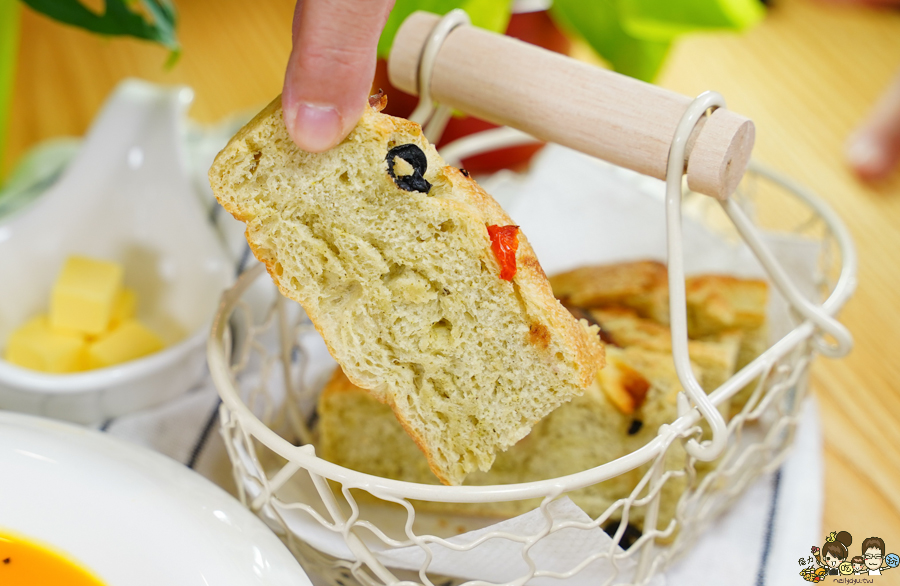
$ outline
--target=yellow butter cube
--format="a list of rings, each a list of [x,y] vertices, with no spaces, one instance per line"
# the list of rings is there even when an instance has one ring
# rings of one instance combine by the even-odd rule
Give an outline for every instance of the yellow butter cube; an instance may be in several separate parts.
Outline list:
[[[49,328],[49,320],[47,315],[41,314],[36,316],[18,328],[12,333],[11,338],[20,335],[46,330]]]
[[[100,337],[88,346],[88,364],[90,368],[100,368],[109,366],[142,357],[162,349],[164,345],[161,339],[153,332],[134,319],[127,319],[108,333]]]
[[[87,366],[87,344],[84,336],[80,333],[52,328],[46,316],[40,316],[31,320],[12,333],[5,354],[6,360],[19,366],[48,373],[67,373],[85,370]]]
[[[128,288],[124,288],[120,292],[115,301],[113,307],[110,327],[115,327],[126,320],[134,317],[136,313],[137,301],[137,296],[135,291]]]
[[[93,335],[101,333],[109,327],[113,313],[113,307],[122,289],[123,270],[121,266],[112,262],[74,256],[67,260],[53,288],[50,306],[50,322],[53,327],[72,329]]]

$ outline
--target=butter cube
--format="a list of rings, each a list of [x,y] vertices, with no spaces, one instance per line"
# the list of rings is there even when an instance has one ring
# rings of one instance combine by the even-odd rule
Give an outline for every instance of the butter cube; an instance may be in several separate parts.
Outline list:
[[[108,333],[100,337],[88,346],[88,367],[93,368],[101,368],[114,365],[144,356],[162,349],[164,345],[161,339],[157,335],[134,319],[127,319]]]
[[[113,305],[111,321],[110,326],[114,328],[119,324],[135,316],[137,303],[137,296],[135,291],[129,288],[125,288],[120,291]]]
[[[52,328],[46,316],[38,316],[25,324],[11,334],[6,350],[5,359],[11,363],[34,370],[51,373],[67,373],[85,370],[87,366],[87,344],[82,334],[69,330],[57,330]]]
[[[122,289],[123,271],[122,267],[116,263],[74,256],[67,260],[53,288],[50,306],[50,322],[53,327],[72,329],[93,335],[99,334],[108,328],[113,314],[113,306]]]

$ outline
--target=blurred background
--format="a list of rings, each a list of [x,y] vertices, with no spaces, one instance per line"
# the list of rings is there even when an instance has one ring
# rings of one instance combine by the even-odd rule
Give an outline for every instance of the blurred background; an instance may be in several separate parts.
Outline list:
[[[850,133],[866,116],[900,69],[900,10],[886,6],[806,0],[774,0],[756,19],[750,18],[741,31],[689,31],[674,38],[655,56],[639,64],[615,63],[615,56],[600,58],[583,31],[558,32],[544,13],[519,22],[519,34],[594,63],[609,64],[689,96],[712,88],[725,96],[730,108],[753,119],[758,129],[754,157],[784,171],[822,196],[849,225],[860,251],[859,289],[841,316],[856,338],[856,347],[849,357],[835,361],[819,359],[813,369],[812,389],[819,399],[825,437],[826,461],[824,529],[843,529],[856,534],[900,535],[900,364],[896,351],[900,344],[900,172],[874,184],[860,181],[844,161],[844,143]],[[128,76],[163,84],[187,84],[196,94],[189,116],[201,124],[214,124],[229,116],[258,109],[279,94],[290,49],[293,0],[176,0],[179,56],[170,64],[170,48],[133,38],[100,36],[53,20],[14,0],[3,0],[4,42],[15,46],[7,130],[1,176],[7,176],[29,149],[48,138],[83,135],[113,87]],[[102,10],[103,0],[84,2],[95,10]]]

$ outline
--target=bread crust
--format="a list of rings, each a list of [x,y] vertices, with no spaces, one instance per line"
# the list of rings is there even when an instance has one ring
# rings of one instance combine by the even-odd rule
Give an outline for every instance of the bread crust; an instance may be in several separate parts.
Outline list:
[[[525,234],[519,231],[519,248],[516,255],[517,271],[513,279],[513,284],[530,293],[530,297],[539,301],[541,314],[549,317],[551,330],[562,336],[565,345],[574,349],[580,363],[591,366],[582,370],[579,384],[583,389],[590,385],[597,371],[601,369],[605,363],[604,347],[595,331],[589,329],[586,323],[576,322],[571,315],[554,295],[551,285],[538,259]],[[455,188],[465,189],[485,212],[491,223],[499,225],[512,225],[513,221],[492,197],[487,194],[471,177],[465,175],[458,169],[451,166],[445,166],[443,171]],[[485,250],[485,256],[496,268],[496,273],[499,279],[500,267],[488,246]],[[531,334],[534,346],[547,348],[546,342],[540,340],[543,336]]]

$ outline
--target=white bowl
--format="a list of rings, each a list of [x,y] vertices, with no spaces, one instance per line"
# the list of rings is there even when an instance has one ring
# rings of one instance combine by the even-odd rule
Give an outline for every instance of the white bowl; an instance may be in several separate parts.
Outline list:
[[[9,532],[37,541],[63,553],[100,578],[106,586],[263,586],[311,586],[308,578],[286,547],[264,524],[230,495],[184,466],[161,455],[90,430],[58,422],[18,414],[0,413],[0,468],[6,481],[0,483],[0,533]]]
[[[162,402],[189,389],[204,371],[204,340],[219,294],[233,279],[233,268],[209,222],[188,177],[184,162],[182,124],[193,94],[187,87],[163,88],[136,80],[122,83],[107,102],[89,132],[81,150],[58,182],[28,207],[0,221],[0,351],[12,331],[28,319],[47,310],[52,285],[66,258],[74,253],[123,263],[126,285],[135,289],[139,297],[138,317],[161,334],[168,346],[161,352],[113,367],[69,375],[51,375],[23,369],[0,359],[0,407],[83,423],[94,423]]]

